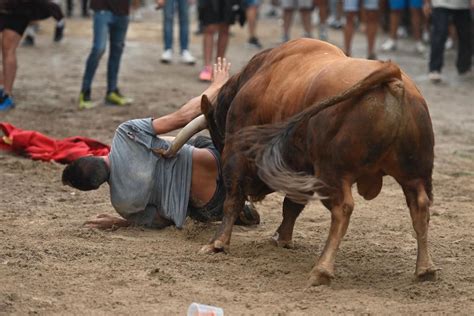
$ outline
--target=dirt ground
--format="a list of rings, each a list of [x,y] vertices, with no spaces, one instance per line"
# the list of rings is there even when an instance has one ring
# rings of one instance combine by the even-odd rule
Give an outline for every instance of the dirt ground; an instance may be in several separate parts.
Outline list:
[[[218,223],[208,225],[188,221],[183,230],[168,228],[160,231],[134,228],[106,232],[82,228],[82,223],[94,214],[114,211],[109,203],[107,186],[95,192],[79,192],[61,184],[60,177],[63,165],[34,161],[2,152],[0,158],[0,314],[135,314],[184,315],[191,301],[221,306],[228,315],[418,314],[474,314],[474,308],[474,100],[473,81],[461,82],[454,71],[454,52],[446,52],[445,83],[434,86],[427,79],[427,59],[413,53],[409,42],[401,41],[405,44],[397,53],[379,54],[380,59],[393,59],[414,78],[428,102],[435,130],[436,150],[434,177],[435,202],[431,210],[430,241],[433,260],[441,270],[436,282],[418,283],[414,280],[416,244],[410,218],[401,189],[392,179],[386,177],[382,192],[375,200],[368,202],[356,196],[356,208],[336,262],[336,277],[330,287],[307,287],[308,275],[323,247],[329,228],[330,215],[322,205],[315,202],[308,206],[297,221],[294,238],[295,249],[275,248],[268,240],[281,221],[281,196],[273,193],[257,206],[263,221],[258,227],[235,227],[230,254],[201,255],[197,253],[216,230]],[[15,88],[17,108],[9,113],[1,113],[0,118],[21,128],[36,130],[56,138],[80,135],[110,143],[115,127],[126,119],[162,115],[175,109],[206,87],[196,79],[201,66],[163,65],[158,62],[162,51],[160,15],[147,11],[144,22],[131,24],[120,76],[121,90],[135,99],[133,106],[120,108],[101,105],[90,111],[78,111],[76,104],[85,62],[90,46],[90,20],[69,19],[65,41],[57,46],[51,43],[52,22],[44,23],[35,48],[19,48],[19,70]],[[245,46],[246,31],[234,26],[228,55],[232,61],[234,73],[257,51]],[[277,19],[262,19],[260,26],[261,39],[266,47],[277,44],[280,32]],[[93,98],[100,101],[105,93],[105,57],[94,81]],[[365,38],[359,33],[355,40],[354,56],[365,57]],[[192,35],[191,50],[201,59],[201,37]],[[342,32],[331,30],[330,39],[336,46],[342,43]],[[301,28],[296,24],[292,35],[301,34]]]

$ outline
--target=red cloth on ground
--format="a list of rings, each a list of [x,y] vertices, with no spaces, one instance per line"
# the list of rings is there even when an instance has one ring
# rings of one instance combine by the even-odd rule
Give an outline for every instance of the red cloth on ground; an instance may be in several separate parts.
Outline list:
[[[14,152],[20,155],[28,157],[35,160],[54,161],[67,164],[83,156],[106,156],[110,151],[110,146],[107,145],[93,139],[77,136],[59,140],[48,137],[36,131],[23,130],[5,122],[0,122],[0,128],[6,136],[0,137],[0,149]]]

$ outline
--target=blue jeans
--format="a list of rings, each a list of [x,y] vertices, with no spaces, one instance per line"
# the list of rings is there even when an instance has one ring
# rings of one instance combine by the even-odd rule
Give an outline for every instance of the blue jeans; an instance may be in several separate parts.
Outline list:
[[[83,79],[82,87],[82,91],[90,91],[93,79],[97,69],[100,60],[105,51],[108,38],[110,38],[110,50],[107,71],[107,92],[113,91],[117,89],[117,79],[127,31],[129,20],[129,16],[121,16],[115,15],[110,11],[98,11],[94,13],[93,24],[93,45],[86,63],[86,68]]]
[[[189,23],[188,4],[188,0],[167,0],[163,11],[164,19],[163,37],[164,37],[165,50],[172,49],[173,43],[173,27],[175,7],[178,7],[179,22],[180,34],[180,44],[181,52],[188,49],[189,31]]]

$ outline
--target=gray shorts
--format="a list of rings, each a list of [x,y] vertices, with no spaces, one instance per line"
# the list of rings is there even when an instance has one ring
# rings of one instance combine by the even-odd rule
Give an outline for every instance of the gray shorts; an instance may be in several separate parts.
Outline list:
[[[360,9],[359,2],[363,7],[364,9],[369,10],[378,10],[379,6],[378,4],[378,0],[360,0],[362,1],[356,0],[344,0],[343,5],[343,11],[346,12],[356,12],[360,11]]]
[[[314,5],[313,0],[281,0],[281,7],[284,9],[292,9],[305,10],[309,10],[313,9]]]

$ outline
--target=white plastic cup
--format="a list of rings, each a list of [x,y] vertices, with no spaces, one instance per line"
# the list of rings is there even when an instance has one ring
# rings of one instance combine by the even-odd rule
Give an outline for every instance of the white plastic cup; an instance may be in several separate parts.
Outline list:
[[[223,316],[224,312],[222,308],[214,306],[207,305],[196,303],[192,303],[189,307],[187,312],[187,316]]]

